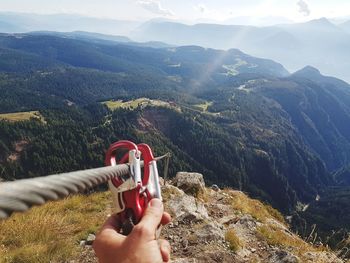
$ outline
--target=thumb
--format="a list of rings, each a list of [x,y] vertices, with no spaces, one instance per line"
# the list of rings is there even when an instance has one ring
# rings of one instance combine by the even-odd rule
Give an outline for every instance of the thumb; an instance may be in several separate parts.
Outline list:
[[[147,234],[147,238],[151,239],[149,240],[154,240],[156,231],[161,222],[164,210],[162,202],[160,199],[153,198],[149,203],[149,206],[147,207],[141,220],[137,226],[136,225],[134,229],[138,232],[137,230],[141,231],[143,234]]]

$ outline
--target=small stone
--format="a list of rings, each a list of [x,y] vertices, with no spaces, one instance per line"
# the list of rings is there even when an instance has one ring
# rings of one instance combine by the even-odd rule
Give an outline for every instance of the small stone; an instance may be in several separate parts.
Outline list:
[[[214,183],[211,187],[211,189],[217,192],[221,191],[220,190],[220,188],[215,184]]]
[[[182,242],[182,245],[184,249],[187,249],[188,245],[189,242],[187,242],[189,241],[184,239]]]
[[[300,259],[294,255],[286,251],[282,250],[278,250],[276,251],[275,251],[274,255],[273,255],[269,258],[269,262],[274,263],[296,263],[300,262]]]
[[[86,245],[92,245],[96,237],[94,234],[89,234],[86,240]]]
[[[81,240],[80,242],[80,246],[83,247],[86,245],[86,241],[85,240]]]

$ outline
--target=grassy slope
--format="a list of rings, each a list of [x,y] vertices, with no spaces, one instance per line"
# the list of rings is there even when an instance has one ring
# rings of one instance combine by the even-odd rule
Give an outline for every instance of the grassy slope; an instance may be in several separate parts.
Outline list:
[[[9,219],[0,223],[0,263],[15,263],[66,262],[66,260],[76,258],[79,254],[80,248],[79,241],[86,238],[89,233],[95,233],[110,212],[110,199],[109,192],[104,192],[87,196],[81,195],[70,197],[63,201],[55,202],[51,202],[43,206],[34,208],[29,212],[25,214],[15,214]]]
[[[39,111],[30,111],[26,112],[22,112],[10,113],[0,114],[0,120],[7,120],[13,122],[30,120],[31,118],[38,119],[43,122],[45,122],[45,121],[43,117],[40,113]]]
[[[0,223],[1,234],[0,237],[0,263],[16,263],[65,262],[79,258],[81,251],[79,241],[85,239],[89,233],[95,233],[111,211],[111,198],[109,192],[105,192],[88,195],[77,195],[58,202],[51,202],[43,206],[34,208],[26,214],[15,214],[9,219]],[[223,192],[232,202],[232,210],[252,215],[258,222],[265,222],[258,230],[257,235],[270,244],[284,248],[288,248],[297,253],[300,248],[303,251],[317,251],[321,249],[316,249],[299,238],[282,232],[281,230],[270,223],[272,218],[279,221],[282,225],[286,224],[281,214],[269,206],[251,198],[241,192],[227,189]],[[170,199],[170,193],[165,190],[164,195],[165,200]],[[234,235],[232,234],[225,238],[232,244]],[[235,243],[235,248],[241,245]],[[204,199],[201,195],[198,199]]]
[[[137,99],[124,102],[120,100],[114,101],[106,101],[101,103],[105,105],[111,110],[114,110],[119,108],[130,109],[135,109],[140,106],[149,106],[147,105],[156,106],[171,107],[169,103],[164,101],[158,100],[154,100],[146,98],[141,98]]]

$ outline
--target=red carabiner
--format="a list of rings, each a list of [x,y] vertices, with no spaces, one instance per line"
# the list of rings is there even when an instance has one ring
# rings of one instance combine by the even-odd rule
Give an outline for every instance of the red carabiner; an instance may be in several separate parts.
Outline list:
[[[143,157],[144,163],[144,174],[142,180],[143,187],[144,185],[145,187],[148,183],[150,175],[150,167],[149,169],[150,162],[154,160],[154,157],[151,149],[149,146],[149,145],[142,143],[143,144],[138,144],[137,146]]]
[[[150,196],[146,188],[145,190],[143,186],[145,181],[147,183],[149,180],[141,177],[141,181],[135,182],[137,184],[134,189],[115,194],[115,198],[118,203],[119,213],[123,222],[128,222],[132,221],[133,224],[137,224],[141,220],[143,213],[147,206]],[[128,163],[129,151],[135,150],[135,155],[139,158],[141,158],[140,154],[146,156],[145,163],[149,163],[150,157],[149,152],[151,152],[148,146],[149,150],[146,149],[142,144],[139,151],[138,146],[132,142],[128,141],[118,141],[110,146],[106,154],[105,165],[114,165],[122,163]],[[111,180],[113,186],[109,185],[115,190],[124,183],[124,179],[116,177]],[[122,149],[127,149],[128,151],[118,162],[116,158],[117,150]],[[144,174],[147,174],[147,179],[149,176],[149,169],[144,170]],[[129,231],[125,231],[124,234],[128,234]],[[154,155],[151,155],[152,160]]]
[[[128,151],[132,150],[136,150],[137,152],[137,145],[130,141],[124,140],[122,140],[112,144],[109,148],[106,154],[105,163],[106,166],[113,166],[117,164],[119,164],[126,163],[128,158],[128,153],[125,154],[120,161],[117,161],[116,158],[117,150],[122,149],[127,149]],[[111,181],[115,187],[119,187],[123,182],[120,178],[113,178]]]

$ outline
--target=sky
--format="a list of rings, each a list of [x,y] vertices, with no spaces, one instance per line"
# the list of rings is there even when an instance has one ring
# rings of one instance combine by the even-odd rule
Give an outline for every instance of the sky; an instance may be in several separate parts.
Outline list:
[[[260,23],[264,24],[283,22],[299,22],[324,17],[332,18],[337,17],[346,17],[350,15],[350,0],[0,0],[0,11],[7,11],[46,14],[62,13],[77,14],[94,17],[142,21],[157,18],[166,18],[190,23],[201,22],[238,23],[253,24]]]

